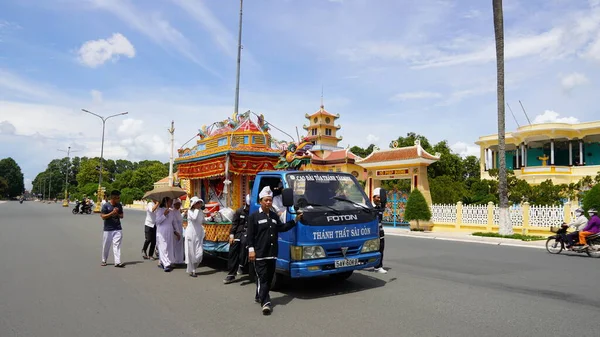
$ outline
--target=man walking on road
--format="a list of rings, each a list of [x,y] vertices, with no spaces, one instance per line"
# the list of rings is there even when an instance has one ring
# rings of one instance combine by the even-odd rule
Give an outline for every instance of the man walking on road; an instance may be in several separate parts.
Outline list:
[[[120,202],[120,192],[117,190],[113,190],[110,195],[110,202],[104,204],[101,210],[101,217],[104,221],[103,245],[102,250],[102,266],[106,266],[109,253],[112,244],[115,266],[120,268],[124,267],[120,259],[120,250],[122,238],[122,233],[121,220],[123,217],[123,208]]]
[[[272,311],[272,306],[269,293],[271,283],[274,276],[278,251],[278,233],[288,231],[296,225],[297,221],[301,221],[302,217],[302,213],[298,213],[295,220],[291,220],[284,224],[281,221],[277,213],[271,210],[273,197],[273,193],[269,186],[265,186],[259,194],[261,208],[258,211],[250,215],[248,221],[247,235],[249,255],[248,256],[249,261],[254,264],[257,280],[257,285],[255,301],[261,304],[263,315],[269,315]]]
[[[146,214],[144,230],[145,230],[145,241],[142,249],[142,253],[143,259],[150,259],[155,260],[154,255],[156,243],[156,210],[160,203],[156,200],[151,200],[146,206]],[[150,255],[147,255],[149,251]]]
[[[247,228],[247,223],[249,212],[250,195],[247,195],[244,206],[240,207],[235,213],[233,217],[229,240],[230,249],[229,247],[228,266],[229,272],[223,282],[229,284],[235,280],[236,274],[240,273],[246,264],[247,254],[246,244],[247,244],[246,234]]]
[[[385,241],[384,235],[384,231],[382,223],[383,213],[385,209],[385,205],[382,205],[380,196],[381,190],[380,188],[375,188],[373,192],[373,202],[375,205],[375,211],[377,212],[377,216],[379,225],[380,247],[381,258],[379,264],[375,267],[374,271],[376,272],[384,274],[388,272],[383,268],[383,261]]]

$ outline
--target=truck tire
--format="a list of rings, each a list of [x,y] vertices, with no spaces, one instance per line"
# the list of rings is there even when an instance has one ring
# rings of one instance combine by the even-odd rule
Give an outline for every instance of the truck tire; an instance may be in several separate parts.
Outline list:
[[[344,272],[330,275],[330,276],[333,280],[338,282],[342,282],[349,278],[353,273],[353,271],[346,271],[348,272]]]
[[[286,275],[275,272],[273,279],[271,283],[271,290],[272,290],[276,291],[280,289],[284,286],[286,279]]]

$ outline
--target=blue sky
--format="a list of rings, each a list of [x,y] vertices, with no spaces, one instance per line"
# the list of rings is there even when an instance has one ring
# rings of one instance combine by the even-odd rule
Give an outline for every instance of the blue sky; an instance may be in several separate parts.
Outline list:
[[[44,168],[48,161],[64,155],[56,150],[73,146],[79,155],[98,156],[100,151],[101,121],[80,111],[81,107],[105,116],[127,110],[130,115],[111,119],[107,124],[105,158],[115,158],[168,160],[169,121],[175,120],[177,148],[195,134],[199,127],[230,116],[233,110],[239,1],[235,0],[21,0],[0,3],[0,157],[12,156],[20,164],[28,181]],[[390,140],[410,132],[421,133],[433,141],[447,140],[460,155],[479,153],[473,143],[479,136],[496,133],[495,59],[491,1],[467,0],[249,0],[245,1],[240,111],[262,112],[271,123],[293,135],[305,123],[304,114],[318,110],[322,86],[326,110],[341,115],[343,146],[376,144],[385,148]],[[533,122],[598,120],[597,96],[600,76],[600,0],[505,0],[506,63],[507,99],[522,126],[527,123],[517,101],[521,100]],[[507,130],[515,129],[517,125],[507,110]]]

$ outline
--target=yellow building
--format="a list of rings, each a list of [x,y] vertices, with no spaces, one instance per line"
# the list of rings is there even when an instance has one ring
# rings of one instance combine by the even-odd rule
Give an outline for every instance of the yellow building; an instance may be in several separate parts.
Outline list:
[[[304,117],[309,120],[309,125],[302,126],[308,133],[303,139],[313,144],[310,150],[312,157],[309,165],[304,168],[310,170],[332,172],[343,172],[350,173],[360,179],[364,179],[364,168],[354,163],[360,158],[347,149],[340,147],[339,143],[343,138],[336,133],[342,128],[339,124],[335,126],[335,121],[340,117],[339,114],[334,115],[326,111],[322,104],[319,110],[311,115],[307,114]]]
[[[573,124],[559,123],[538,124],[523,126],[512,132],[506,133],[506,158],[507,168],[514,171],[516,177],[524,180],[531,184],[538,184],[549,179],[556,184],[566,184],[578,182],[582,178],[586,176],[595,177],[600,170],[600,121]],[[480,167],[482,179],[490,179],[489,170],[499,167],[498,148],[498,134],[480,137],[476,144],[480,146]]]

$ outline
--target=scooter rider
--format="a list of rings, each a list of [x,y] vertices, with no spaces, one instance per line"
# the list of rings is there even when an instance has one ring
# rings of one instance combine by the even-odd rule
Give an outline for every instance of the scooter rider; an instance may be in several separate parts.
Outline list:
[[[571,233],[566,235],[567,241],[567,248],[571,248],[577,241],[579,236],[579,232],[587,225],[588,219],[585,217],[583,208],[577,208],[574,213],[576,217],[574,221],[568,224],[563,224],[563,227],[572,228],[576,230]]]
[[[587,249],[586,237],[600,232],[600,217],[598,217],[598,211],[594,208],[587,210],[590,217],[587,225],[579,233],[579,244],[584,246],[582,247]]]

